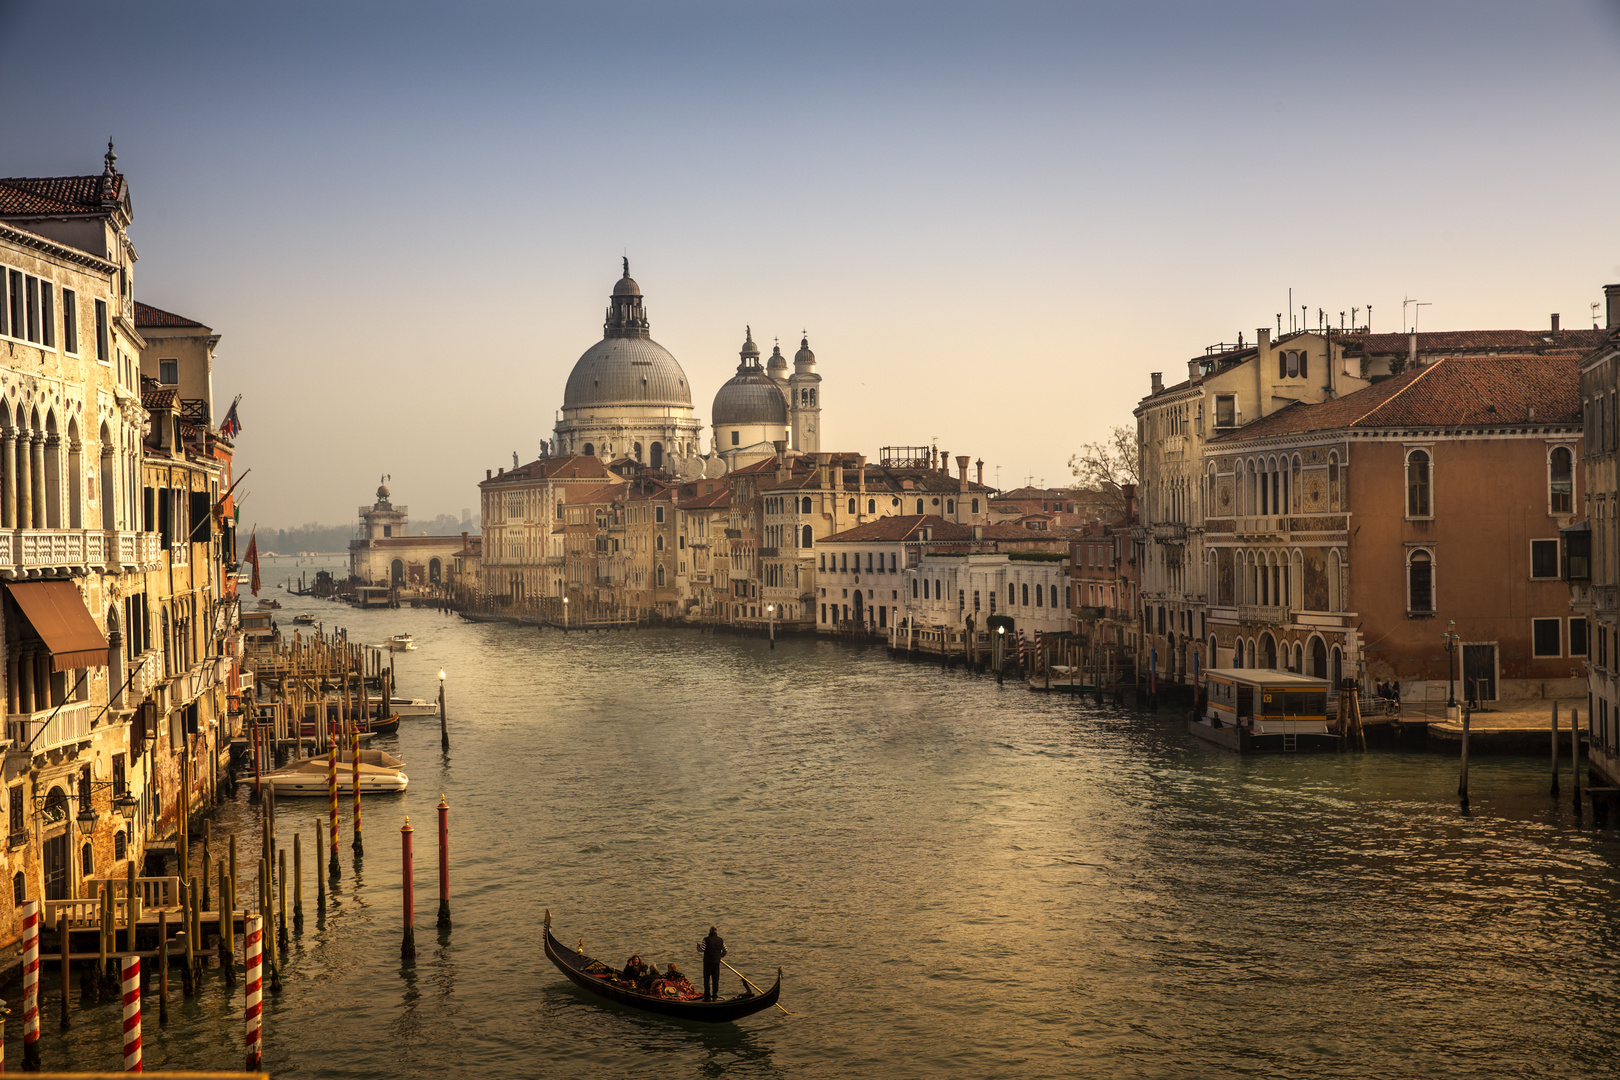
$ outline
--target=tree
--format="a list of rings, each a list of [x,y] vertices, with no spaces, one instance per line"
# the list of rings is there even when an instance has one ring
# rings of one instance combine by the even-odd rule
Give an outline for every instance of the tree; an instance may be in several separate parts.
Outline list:
[[[1122,489],[1124,485],[1137,485],[1139,480],[1139,462],[1136,430],[1127,424],[1113,427],[1107,438],[1084,445],[1079,452],[1071,456],[1068,464],[1076,480],[1073,490],[1076,502],[1096,509],[1105,520],[1114,521],[1125,517],[1127,503]]]

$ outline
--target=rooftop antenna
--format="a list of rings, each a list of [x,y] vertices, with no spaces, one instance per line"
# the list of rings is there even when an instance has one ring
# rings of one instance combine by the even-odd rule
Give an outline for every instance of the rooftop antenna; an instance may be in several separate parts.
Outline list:
[[[1301,314],[1298,325],[1298,327],[1302,332],[1306,324],[1307,305],[1301,305]]]
[[[1591,327],[1595,330],[1600,329],[1597,314],[1600,306],[1599,302],[1590,302],[1590,307],[1593,326]]]
[[[1278,332],[1279,339],[1282,335],[1281,323],[1282,313],[1277,313],[1276,316]]]
[[[1294,330],[1292,311],[1292,290],[1290,286],[1288,290],[1288,305],[1287,309],[1289,314],[1290,324],[1290,332]],[[1280,334],[1280,326],[1279,328],[1279,336]]]
[[[1432,306],[1432,302],[1425,302],[1413,301],[1414,312],[1412,333],[1417,333],[1419,325],[1422,306]]]
[[[1341,334],[1345,329],[1345,311],[1341,310],[1339,314],[1340,314],[1341,326]]]
[[[1366,328],[1369,333],[1371,333],[1372,312],[1373,308],[1371,304],[1369,303],[1366,308],[1367,312],[1367,321]]]

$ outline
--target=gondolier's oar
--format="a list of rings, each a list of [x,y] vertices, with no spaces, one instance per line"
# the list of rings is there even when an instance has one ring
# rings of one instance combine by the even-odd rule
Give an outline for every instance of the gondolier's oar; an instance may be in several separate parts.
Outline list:
[[[730,970],[741,979],[757,994],[763,995],[764,992],[739,971],[721,958],[720,963]],[[792,1016],[797,1015],[783,1008],[779,1003],[775,1003],[775,1006],[787,1015]]]

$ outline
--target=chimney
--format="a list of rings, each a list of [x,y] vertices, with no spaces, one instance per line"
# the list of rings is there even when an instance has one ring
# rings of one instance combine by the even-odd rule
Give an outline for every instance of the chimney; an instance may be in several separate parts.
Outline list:
[[[1560,334],[1560,313],[1552,313],[1550,317],[1551,327],[1551,333],[1555,336]]]
[[[984,483],[984,462],[980,458],[976,463],[976,481],[981,488]]]
[[[829,463],[830,455],[822,454],[816,454],[817,487],[822,490],[827,490],[829,479]]]
[[[1151,388],[1151,393],[1154,395],[1161,393],[1164,389],[1162,372],[1150,372]]]
[[[786,481],[789,476],[789,470],[785,456],[786,442],[782,440],[773,440],[776,457],[776,468],[775,473],[778,481]]]
[[[492,479],[492,470],[486,468],[486,481]]]
[[[842,491],[844,488],[844,473],[841,461],[832,465],[832,489],[836,491]]]
[[[1195,383],[1201,379],[1200,371],[1202,364],[1201,360],[1196,359],[1187,361],[1188,371],[1188,380]]]
[[[973,527],[973,537],[975,541],[982,541],[983,537],[983,528],[982,524],[975,524]]]
[[[866,475],[867,459],[863,454],[858,457],[858,491],[864,496],[866,489]]]
[[[1407,364],[1410,369],[1417,365],[1418,349],[1418,334],[1414,331],[1409,334],[1409,344]]]
[[[1609,284],[1604,287],[1604,291],[1606,303],[1606,328],[1611,331],[1620,331],[1620,284]]]
[[[1127,521],[1134,522],[1136,518],[1135,498],[1137,489],[1135,484],[1123,484],[1120,489],[1125,501],[1125,515]]]
[[[969,483],[967,475],[967,469],[970,462],[970,456],[962,455],[956,457],[959,473],[959,490],[966,493],[969,489]]]
[[[1259,327],[1256,332],[1256,339],[1257,357],[1263,359],[1270,349],[1271,339],[1271,327]]]
[[[949,477],[949,452],[941,449],[938,459],[938,471]]]

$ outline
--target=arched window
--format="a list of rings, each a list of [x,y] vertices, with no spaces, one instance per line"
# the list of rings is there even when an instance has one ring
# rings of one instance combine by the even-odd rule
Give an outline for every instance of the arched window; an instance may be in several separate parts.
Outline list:
[[[81,848],[81,869],[82,879],[88,879],[94,877],[94,855],[92,845],[86,842]]]
[[[1552,514],[1566,514],[1573,512],[1572,455],[1570,449],[1563,447],[1556,447],[1550,454],[1549,464],[1550,504]]]
[[[1415,550],[1410,555],[1408,561],[1408,611],[1415,613],[1432,613],[1434,608],[1432,556],[1426,550]]]
[[[1313,636],[1310,646],[1310,676],[1317,678],[1328,678],[1326,646],[1322,638],[1318,636]]]
[[[660,551],[664,550],[664,537],[658,534],[655,538],[655,550]]]
[[[595,450],[593,444],[588,442],[583,445],[582,452],[584,456],[595,456]]]
[[[971,512],[975,514],[979,513],[979,500],[975,497],[971,502]]]
[[[856,513],[856,500],[852,498],[848,500],[848,513],[852,515]]]
[[[943,599],[943,595],[941,589],[941,583],[939,579],[934,579],[934,598],[937,600]]]
[[[114,854],[115,860],[124,860],[127,856],[127,834],[123,831],[115,832],[114,839]]]
[[[808,513],[812,512],[812,502],[810,497],[807,496],[802,499],[801,511],[805,513]]]
[[[665,567],[659,564],[656,569],[656,583],[659,588],[665,586]]]
[[[955,511],[954,500],[947,500],[946,505],[946,512],[953,515]]]
[[[1414,450],[1407,457],[1407,517],[1427,517],[1431,515],[1430,455],[1424,450]],[[1335,467],[1330,478],[1330,484],[1336,483],[1337,479]]]
[[[1058,587],[1054,584],[1049,587],[1050,607],[1054,608],[1058,608]]]
[[[1235,644],[1233,667],[1240,670],[1244,665],[1244,645],[1241,637]]]
[[[868,502],[868,508],[867,512],[870,514],[875,514],[875,500],[869,499]]]
[[[920,498],[916,500],[916,511],[918,515],[922,515],[924,512],[924,500]]]
[[[1030,602],[1029,587],[1027,584],[1023,584],[1021,590],[1022,598],[1021,602],[1023,606],[1028,606]]]
[[[912,582],[912,598],[917,599],[919,595],[919,590],[918,579],[914,578]]]
[[[663,448],[661,442],[653,442],[650,447],[650,464],[653,469],[660,469],[663,465]]]
[[[23,872],[18,872],[14,875],[13,884],[13,898],[14,906],[21,907],[26,901],[26,893],[25,878]]]
[[[1009,593],[1007,602],[1009,607],[1016,605],[1016,585],[1011,583],[1008,585]]]
[[[813,530],[811,525],[806,525],[802,527],[802,547],[807,548],[813,547]]]
[[[1209,667],[1218,667],[1217,656],[1217,640],[1215,636],[1211,635],[1208,640],[1207,647],[1207,662]]]

